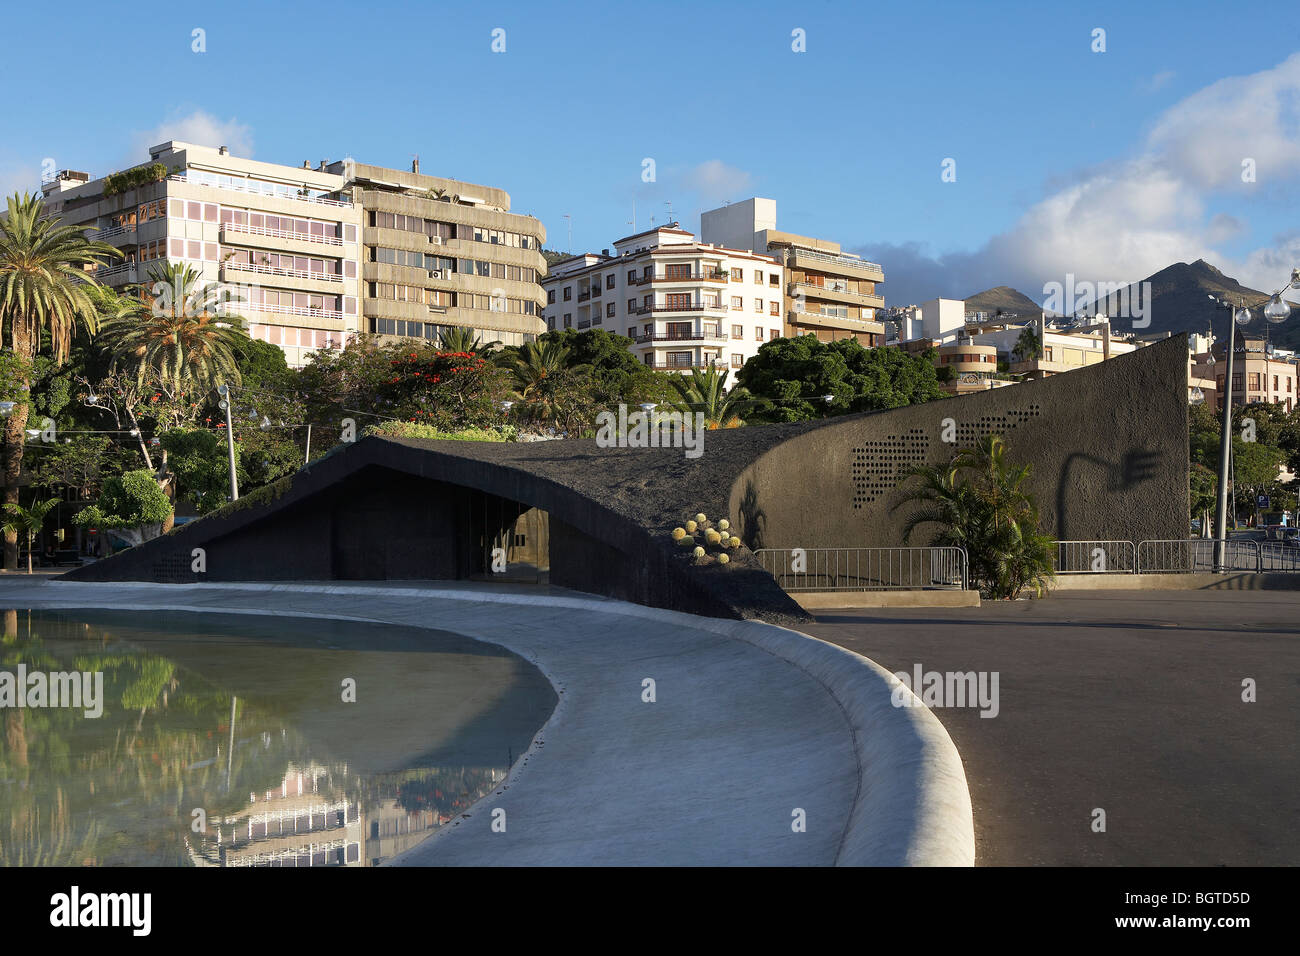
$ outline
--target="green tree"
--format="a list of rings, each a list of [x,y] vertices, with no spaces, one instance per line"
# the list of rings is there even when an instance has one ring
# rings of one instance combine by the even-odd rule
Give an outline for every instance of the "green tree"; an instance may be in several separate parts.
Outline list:
[[[737,427],[744,424],[742,417],[752,403],[751,395],[743,388],[735,388],[728,392],[725,387],[730,370],[721,370],[711,365],[707,370],[692,369],[689,375],[677,375],[671,382],[679,397],[676,407],[685,413],[702,413],[708,429]]]
[[[1032,361],[1042,356],[1042,341],[1036,329],[1031,325],[1023,327],[1011,352],[1022,361]]]
[[[240,374],[236,358],[247,335],[240,317],[222,314],[226,309],[216,285],[203,283],[199,272],[184,263],[170,263],[150,270],[152,282],[137,286],[142,301],[135,313],[113,318],[103,324],[97,342],[120,365],[135,372],[142,383],[151,370],[176,393],[207,390],[221,383],[240,385]]]
[[[1040,530],[1039,511],[1026,485],[1033,472],[1030,465],[1017,466],[1008,461],[1004,439],[997,435],[986,435],[975,447],[958,450],[948,463],[937,466],[915,466],[906,473],[908,483],[892,510],[907,507],[911,509],[904,527],[904,540],[909,542],[913,533],[926,526],[933,528],[930,546],[954,546],[966,549],[971,581],[990,597],[1013,598],[1028,587],[1041,595],[1054,577],[1053,562],[1054,541]]]
[[[944,398],[932,363],[921,356],[910,355],[898,348],[867,349],[851,338],[824,343],[811,334],[793,338],[784,338],[766,342],[738,373],[738,383],[749,391],[755,400],[749,420],[775,422],[808,420],[835,414],[893,408]]]
[[[5,423],[0,448],[0,469],[3,473],[5,504],[17,504],[29,407],[30,371],[24,371],[45,346],[56,365],[67,359],[75,329],[79,324],[92,333],[97,323],[97,311],[87,291],[97,283],[86,268],[101,265],[119,252],[104,242],[88,240],[81,230],[60,224],[60,220],[46,215],[42,198],[24,193],[8,197],[6,218],[0,219],[0,344],[17,360],[7,364],[6,374],[12,378],[15,406]],[[17,531],[5,530],[4,568],[17,570]]]
[[[160,535],[164,523],[172,516],[172,504],[149,470],[136,470],[105,480],[99,501],[78,514],[74,520],[79,524],[113,532],[131,545],[135,545]]]
[[[2,525],[7,533],[12,530],[15,534],[25,534],[28,551],[28,573],[32,574],[32,544],[34,536],[41,531],[48,513],[60,503],[60,499],[56,497],[42,502],[34,502],[27,509],[16,503],[5,503],[4,508],[6,516]]]
[[[444,328],[439,332],[438,345],[441,351],[470,353],[481,355],[489,353],[502,344],[498,339],[486,344],[476,335],[473,329],[466,327],[454,326]]]

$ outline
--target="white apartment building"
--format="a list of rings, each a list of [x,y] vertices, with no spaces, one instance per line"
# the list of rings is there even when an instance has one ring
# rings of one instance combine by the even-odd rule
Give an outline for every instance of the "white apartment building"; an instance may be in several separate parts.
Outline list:
[[[117,246],[123,256],[96,274],[114,288],[149,282],[150,269],[169,261],[191,265],[205,283],[221,283],[244,300],[231,304],[231,311],[245,319],[250,336],[281,347],[290,366],[302,366],[311,351],[340,346],[359,329],[359,280],[361,212],[342,191],[348,183],[344,177],[304,163],[301,168],[232,157],[227,149],[170,141],[151,148],[148,164],[92,181],[89,174],[63,171],[43,187],[47,209],[67,225],[95,227],[89,235]]]
[[[653,368],[682,371],[713,366],[738,370],[766,342],[783,336],[784,268],[772,257],[699,242],[693,234],[674,223],[615,241],[612,253],[578,255],[554,265],[543,283],[546,297],[544,316],[548,330],[601,328],[633,339],[633,351],[640,361]]]

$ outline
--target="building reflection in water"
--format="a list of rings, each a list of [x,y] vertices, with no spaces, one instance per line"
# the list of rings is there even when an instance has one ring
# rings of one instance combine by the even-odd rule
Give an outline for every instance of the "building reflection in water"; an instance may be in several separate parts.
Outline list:
[[[238,698],[166,658],[131,644],[130,636],[58,615],[4,612],[0,669],[13,670],[19,663],[47,670],[89,669],[103,672],[107,705],[102,719],[88,720],[68,709],[5,710],[0,722],[0,865],[374,866],[428,838],[493,789],[508,769],[509,749],[503,740],[499,767],[415,766],[393,773],[361,774],[329,755],[329,749],[277,714],[271,703]],[[193,833],[194,814],[202,808],[207,827]]]

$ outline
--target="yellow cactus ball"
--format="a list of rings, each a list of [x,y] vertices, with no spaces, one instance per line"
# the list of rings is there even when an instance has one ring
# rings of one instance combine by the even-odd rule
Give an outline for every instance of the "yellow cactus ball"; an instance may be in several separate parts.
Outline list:
[[[725,553],[718,555],[719,564],[725,564],[729,563],[729,556]]]
[[[732,536],[730,540],[731,547],[739,547],[741,544],[741,539],[736,536]]]
[[[700,524],[704,523],[708,520],[706,515],[703,513],[698,513],[695,517],[695,521]]]
[[[697,529],[697,523],[692,520],[688,520],[685,526],[685,530],[689,533],[694,533]]]
[[[686,531],[682,527],[677,527],[671,532],[673,540],[678,541],[682,539],[686,535]]]
[[[718,523],[718,528],[724,531],[729,530],[730,524],[727,519],[721,519]]]
[[[705,548],[697,546],[694,550],[694,557],[699,558],[705,556]]]
[[[678,540],[679,545],[683,547],[693,547],[695,543],[694,538],[688,535],[684,536]]]
[[[721,540],[721,535],[716,530],[708,530],[705,535],[706,541],[710,544],[718,544]]]

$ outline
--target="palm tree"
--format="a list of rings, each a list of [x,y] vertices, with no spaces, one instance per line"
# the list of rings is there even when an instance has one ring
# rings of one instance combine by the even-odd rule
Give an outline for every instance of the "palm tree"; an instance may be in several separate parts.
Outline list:
[[[1025,486],[1033,471],[1030,465],[1016,466],[1007,461],[1005,441],[998,435],[986,435],[972,448],[960,449],[947,463],[939,466],[922,465],[908,469],[904,478],[918,480],[890,510],[909,505],[913,508],[904,527],[905,542],[922,524],[936,527],[930,546],[960,546],[967,551],[971,580],[992,597],[1011,598],[1030,587],[1040,594],[1053,577],[1053,539],[1041,531],[1038,509]]]
[[[7,516],[3,520],[2,525],[7,535],[11,531],[16,534],[22,533],[26,535],[28,551],[28,574],[33,573],[32,562],[32,543],[34,536],[42,530],[46,517],[50,511],[60,503],[60,499],[56,497],[43,502],[35,502],[27,509],[16,503],[6,503],[4,509]]]
[[[544,397],[552,390],[551,386],[567,365],[569,349],[553,341],[532,341],[524,344],[519,350],[512,371],[513,378],[520,395],[526,403]]]
[[[704,370],[692,369],[689,375],[675,375],[670,380],[671,387],[677,392],[679,400],[673,406],[686,413],[702,413],[709,429],[737,427],[744,424],[741,416],[751,405],[754,399],[745,388],[736,388],[727,393],[726,386],[729,370],[720,370],[714,365]]]
[[[184,392],[188,386],[203,391],[222,383],[241,384],[236,355],[247,337],[241,318],[221,314],[221,303],[216,285],[202,283],[200,274],[187,264],[169,263],[149,270],[152,282],[136,286],[142,301],[134,313],[104,321],[97,341],[112,357],[114,362],[134,369],[141,383],[152,370],[176,393]]]
[[[87,269],[120,254],[112,245],[88,239],[82,230],[59,224],[60,219],[46,216],[42,198],[25,193],[7,198],[7,216],[0,220],[0,343],[16,361],[14,389],[24,398],[30,389],[30,363],[46,344],[56,364],[65,363],[78,322],[93,335],[97,325],[96,309],[87,291],[98,283]],[[26,401],[17,403],[5,424],[0,449],[0,468],[3,472],[4,504],[17,504],[28,408]],[[7,570],[17,570],[17,531],[5,530],[4,565]]]
[[[485,345],[471,328],[459,326],[443,327],[439,334],[438,346],[442,351],[471,353],[477,355],[488,353],[502,344],[499,340],[495,340]]]

